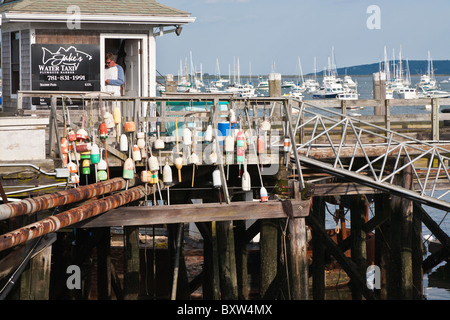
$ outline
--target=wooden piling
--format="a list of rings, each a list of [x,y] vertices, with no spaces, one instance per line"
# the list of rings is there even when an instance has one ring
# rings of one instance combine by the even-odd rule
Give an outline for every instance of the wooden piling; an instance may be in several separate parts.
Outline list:
[[[218,246],[219,260],[219,274],[220,278],[221,300],[238,300],[237,277],[236,270],[235,247],[233,225],[233,221],[222,221],[217,223]]]
[[[315,233],[313,230],[312,239],[312,248],[313,252],[312,263],[312,294],[314,300],[325,300],[325,270],[326,248],[324,242],[320,233]],[[314,197],[312,209],[310,213],[320,225],[325,230],[325,199],[322,197]]]
[[[366,238],[366,233],[363,227],[365,222],[368,204],[365,196],[359,195],[350,197],[350,201],[351,229],[351,237],[352,241],[351,252],[351,259],[355,264],[361,277],[365,278],[367,263]],[[352,300],[362,300],[362,294],[358,285],[352,285]]]
[[[140,265],[139,258],[139,232],[138,227],[124,227],[124,300],[137,300],[139,293],[139,269]]]

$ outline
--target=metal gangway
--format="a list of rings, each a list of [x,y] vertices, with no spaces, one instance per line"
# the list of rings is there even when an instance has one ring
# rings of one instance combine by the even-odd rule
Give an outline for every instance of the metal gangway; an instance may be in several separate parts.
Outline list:
[[[412,200],[418,203],[446,211],[450,211],[450,202],[443,199],[450,193],[449,155],[450,151],[450,144],[443,141],[425,141],[364,121],[357,116],[340,113],[336,109],[316,106],[313,102],[291,99],[292,101],[284,105],[284,109],[288,122],[288,131],[291,141],[296,141],[292,146],[290,158],[297,168],[301,188],[305,188],[310,181],[305,181],[302,171],[306,168],[312,168],[332,175],[353,182]],[[414,189],[409,189],[395,184],[395,176],[409,168],[412,172]],[[303,135],[299,133],[309,127],[310,135]],[[446,186],[444,192],[437,192],[440,186]],[[325,152],[329,156],[322,156]]]

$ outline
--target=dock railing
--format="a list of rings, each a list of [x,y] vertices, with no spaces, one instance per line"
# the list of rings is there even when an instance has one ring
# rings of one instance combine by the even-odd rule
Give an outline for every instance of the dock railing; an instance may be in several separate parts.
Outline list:
[[[71,126],[75,129],[83,126],[89,129],[91,134],[98,137],[98,127],[105,112],[112,114],[112,107],[119,106],[123,122],[134,121],[139,129],[147,132],[151,143],[157,138],[157,124],[162,138],[167,143],[176,143],[175,127],[178,127],[179,142],[182,138],[181,132],[185,125],[198,131],[197,142],[202,143],[208,124],[212,124],[217,131],[218,142],[222,147],[224,137],[218,129],[219,123],[228,121],[233,109],[238,123],[255,131],[266,116],[275,132],[270,137],[268,149],[274,151],[274,157],[265,158],[266,163],[278,162],[279,155],[283,148],[284,140],[291,137],[286,122],[286,110],[291,110],[293,133],[299,143],[304,142],[314,129],[310,114],[301,111],[317,107],[334,111],[329,116],[331,123],[335,119],[349,116],[383,128],[424,140],[438,141],[444,138],[450,122],[450,114],[445,112],[445,106],[450,106],[450,98],[367,100],[310,100],[300,101],[291,97],[260,97],[244,98],[229,94],[213,94],[209,93],[191,94],[175,93],[157,97],[115,97],[99,92],[68,92],[18,91],[18,114],[50,117],[49,144],[49,155],[55,155],[59,153],[57,141],[66,127]],[[26,97],[31,98],[47,98],[50,103],[32,110],[24,109],[22,103]],[[119,166],[126,159],[126,155],[111,147],[110,152],[117,156]],[[340,139],[340,134],[330,134],[331,139]],[[340,133],[342,126],[329,131]],[[129,138],[136,139],[137,129]],[[247,122],[244,110],[248,110],[249,118]],[[120,131],[115,133],[117,142]],[[412,107],[420,107],[412,113]],[[258,159],[252,159],[253,163],[257,163]],[[254,154],[249,151],[249,157]],[[258,161],[263,161],[263,155]],[[205,150],[201,148],[200,154]]]

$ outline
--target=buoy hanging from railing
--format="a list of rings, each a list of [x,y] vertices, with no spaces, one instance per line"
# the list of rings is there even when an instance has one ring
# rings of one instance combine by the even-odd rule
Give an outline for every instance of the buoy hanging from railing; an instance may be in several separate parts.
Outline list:
[[[245,135],[242,129],[240,129],[237,134],[236,139],[237,153],[236,151],[237,158],[237,162],[239,166],[239,177],[241,177],[241,164],[242,164],[244,160],[245,140]]]
[[[123,178],[126,179],[133,179],[134,175],[134,163],[132,159],[133,158],[127,158],[127,159],[124,164],[123,171]]]
[[[157,184],[158,182],[158,170],[154,170],[156,171],[151,171],[150,183],[153,184]]]
[[[165,187],[166,185],[167,191],[167,203],[170,204],[170,193],[169,189],[172,184],[173,184],[172,173],[172,168],[169,166],[167,158],[163,170],[163,183]]]
[[[144,149],[146,145],[145,138],[145,133],[141,132],[140,131],[137,135],[137,145],[139,148],[140,149]]]
[[[78,173],[78,168],[76,164],[70,159],[68,164],[69,172],[72,173]]]
[[[249,173],[247,170],[247,162],[245,158],[244,157],[243,169],[244,171],[242,175],[242,190],[245,191],[250,191],[251,189],[251,178]]]
[[[128,121],[124,123],[124,129],[126,133],[130,133],[135,131],[136,130],[136,126],[134,121]]]
[[[107,139],[108,137],[108,130],[107,126],[105,122],[102,122],[100,125],[100,139],[103,141]]]
[[[183,141],[184,145],[189,146],[193,145],[192,144],[192,133],[190,129],[185,126],[183,130]]]
[[[84,161],[83,159],[82,166],[82,174],[89,175],[90,173],[90,164],[89,160],[85,159]]]
[[[217,168],[213,171],[212,175],[213,181],[213,187],[216,188],[220,188],[222,187],[222,183],[220,175],[220,172],[218,168]]]
[[[260,129],[264,131],[269,131],[271,128],[271,123],[267,120],[266,115],[264,115],[264,119],[261,123],[260,125]],[[265,110],[264,111],[265,113]]]
[[[289,137],[285,137],[284,142],[284,152],[289,152],[291,147],[291,142]]]
[[[213,141],[212,140],[213,131],[211,123],[210,125],[209,123],[205,132],[204,141],[209,142]]]
[[[76,135],[75,131],[71,128],[69,126],[68,131],[67,137],[70,143],[76,141]]]
[[[69,178],[71,184],[79,184],[80,182],[79,176],[78,174],[74,174],[70,176],[70,180]]]
[[[258,154],[264,154],[266,150],[265,149],[265,144],[264,137],[260,135],[258,135],[257,144],[257,150]]]
[[[217,189],[218,189],[218,191],[220,203],[222,203],[222,196],[221,194],[222,182],[219,169],[217,167],[213,172],[212,176],[213,180],[213,187]]]
[[[123,152],[127,152],[128,150],[128,139],[126,135],[127,134],[121,134],[120,139],[119,150]]]
[[[159,170],[159,162],[157,158],[154,156],[152,154],[148,160],[148,163],[150,171],[155,171]]]
[[[86,130],[84,128],[85,116],[83,115],[82,123],[82,127],[77,131],[76,136],[77,141],[81,141],[82,142],[86,140],[88,135]]]
[[[229,113],[229,122],[231,123],[235,123],[237,122],[236,115],[235,111],[232,108]]]
[[[151,173],[147,170],[142,170],[140,176],[141,182],[148,183],[146,182],[150,182],[151,177]]]
[[[172,173],[172,168],[169,166],[167,158],[166,161],[165,165],[163,169],[163,182],[165,186],[170,186],[173,184]]]
[[[93,164],[98,164],[100,160],[100,153],[99,148],[97,144],[93,143],[90,152],[90,159]]]
[[[97,166],[97,177],[99,181],[102,181],[107,180],[108,176],[107,175],[107,164],[105,160],[103,160],[102,156],[102,152],[100,152],[100,160]]]
[[[268,200],[268,195],[267,191],[265,187],[261,187],[260,192],[260,196],[261,202],[269,201]]]
[[[181,169],[183,165],[183,160],[181,156],[180,155],[179,149],[178,126],[177,117],[175,117],[176,131],[176,139],[177,155],[174,160],[176,168],[178,169],[178,172],[179,182],[181,182]]]
[[[142,160],[141,155],[141,151],[138,145],[133,145],[132,151],[132,155],[133,159],[135,162],[140,161]]]
[[[61,143],[61,152],[64,154],[68,154],[69,150],[69,142],[67,138],[63,137],[61,140],[60,145]]]
[[[103,120],[108,130],[114,128],[115,123],[114,120],[114,116],[110,113],[108,112],[104,112],[103,115]]]
[[[160,123],[158,119],[157,124],[157,138],[154,144],[154,148],[157,150],[161,150],[165,148],[164,141],[161,139],[160,134]]]
[[[121,123],[121,113],[120,108],[116,106],[116,107],[113,108],[113,117],[114,123],[116,126],[116,131],[117,139],[119,139],[121,133],[120,132],[120,128],[119,124]]]

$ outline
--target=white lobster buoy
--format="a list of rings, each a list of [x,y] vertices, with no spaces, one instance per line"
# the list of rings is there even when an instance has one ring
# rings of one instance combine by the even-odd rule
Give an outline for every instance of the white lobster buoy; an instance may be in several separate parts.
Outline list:
[[[72,173],[78,173],[78,168],[76,164],[70,160],[68,164],[69,172]]]
[[[251,189],[251,180],[250,175],[247,170],[247,164],[244,158],[244,171],[242,177],[242,190],[245,191],[250,191]]]
[[[183,161],[182,157],[177,157],[175,160],[175,165],[178,170],[179,182],[181,182],[181,169],[183,165]]]
[[[149,171],[145,170],[141,171],[141,173],[140,178],[142,182],[150,182],[151,173]]]
[[[98,164],[100,160],[100,153],[99,148],[97,144],[93,143],[91,148],[90,159],[93,164]]]
[[[76,134],[76,139],[79,141],[85,141],[87,139],[87,135],[88,135],[85,129],[83,128],[82,128],[78,130]]]
[[[129,158],[125,161],[123,169],[123,178],[126,179],[133,179],[134,175],[134,163],[132,159],[130,158]]]
[[[167,160],[166,163],[163,169],[163,182],[165,186],[169,186],[173,184],[172,174],[172,170],[170,166],[169,167]]]
[[[114,107],[113,110],[113,120],[115,124],[117,124],[121,123],[121,112],[119,107]]]
[[[193,164],[198,164],[196,165],[200,164],[200,160],[198,155],[194,152],[191,154],[190,161]]]
[[[112,114],[108,112],[105,112],[103,115],[103,119],[108,129],[114,128],[114,118]]]
[[[260,130],[265,131],[269,131],[271,129],[271,125],[269,121],[264,118],[264,119],[261,124],[260,126]]]
[[[137,139],[138,137],[137,144],[139,148],[140,149],[144,149],[145,147],[145,134],[141,132],[137,134]]]
[[[183,130],[183,141],[185,145],[192,145],[192,133],[190,129],[186,127]]]
[[[232,135],[227,135],[225,139],[225,152],[234,152],[234,139]]]
[[[212,140],[212,134],[213,134],[212,130],[212,126],[210,125],[208,125],[206,130],[204,140],[208,142],[211,142]]]
[[[141,156],[141,152],[139,147],[138,145],[134,145],[132,151],[132,156],[134,161],[140,161],[142,160]]]
[[[268,194],[266,189],[264,188],[266,187],[261,187],[260,191],[260,195],[261,201],[262,202],[268,201]]]
[[[158,138],[154,143],[154,147],[156,150],[160,150],[164,149],[164,142],[163,140]]]
[[[231,108],[229,115],[229,119],[230,123],[236,123],[236,114],[234,110],[232,109]]]
[[[289,137],[285,137],[284,142],[284,152],[289,152],[291,147],[291,142]]]
[[[123,152],[129,151],[128,150],[128,139],[126,135],[124,134],[123,133],[120,137],[120,141],[119,150]]]
[[[213,175],[213,187],[216,188],[220,188],[222,187],[222,183],[220,175],[220,173],[219,169],[216,168],[213,172],[212,177]]]
[[[156,156],[151,155],[149,159],[148,160],[149,167],[150,171],[155,171],[159,170],[159,162]]]
[[[106,161],[101,158],[97,166],[97,177],[99,181],[102,181],[107,180],[107,165]]]

